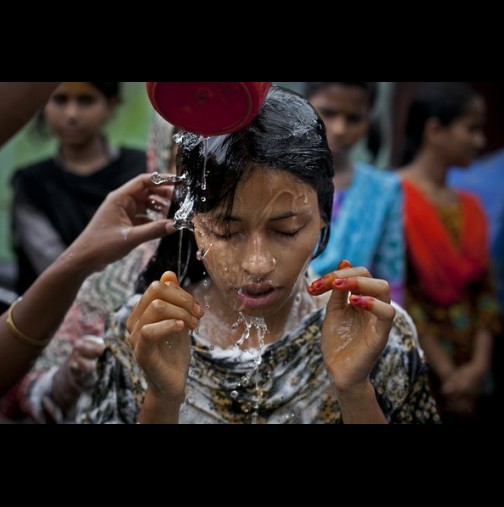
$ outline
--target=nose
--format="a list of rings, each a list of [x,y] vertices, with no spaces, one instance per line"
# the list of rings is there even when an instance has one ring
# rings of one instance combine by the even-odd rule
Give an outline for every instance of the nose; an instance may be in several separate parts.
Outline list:
[[[69,100],[65,106],[64,110],[64,114],[67,119],[71,119],[76,118],[79,114],[79,107],[76,101]]]
[[[343,116],[338,115],[326,122],[326,131],[331,137],[340,138],[344,136],[347,130],[347,122]]]
[[[486,145],[487,143],[487,139],[485,133],[482,131],[481,133],[480,131],[476,137],[475,144],[478,150],[478,151],[483,149]]]
[[[248,239],[244,247],[241,264],[242,268],[246,274],[254,279],[254,281],[263,279],[269,275],[275,268],[277,261],[273,253],[269,247],[266,239],[259,235],[254,235]]]

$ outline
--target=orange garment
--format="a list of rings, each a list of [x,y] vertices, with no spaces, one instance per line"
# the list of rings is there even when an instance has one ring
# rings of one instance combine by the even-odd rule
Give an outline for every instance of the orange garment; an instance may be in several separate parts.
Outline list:
[[[413,183],[403,179],[405,219],[405,231],[409,255],[416,271],[420,285],[425,292],[434,302],[443,306],[453,304],[459,300],[465,287],[482,275],[489,262],[489,253],[487,243],[487,221],[477,197],[462,191],[457,192],[462,208],[462,226],[459,245],[445,228],[435,207]]]

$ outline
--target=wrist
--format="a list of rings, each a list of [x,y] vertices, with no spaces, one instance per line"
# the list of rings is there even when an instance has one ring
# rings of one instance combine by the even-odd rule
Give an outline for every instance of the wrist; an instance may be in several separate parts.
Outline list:
[[[144,424],[174,424],[178,423],[178,419],[180,408],[184,400],[184,396],[174,397],[167,396],[162,393],[151,386],[149,386],[146,391],[144,400],[139,418],[137,423]]]
[[[363,401],[367,400],[371,397],[375,398],[375,390],[368,377],[368,379],[350,386],[340,387],[335,386],[337,398],[341,405],[343,403],[354,404],[358,404]]]
[[[387,424],[387,420],[384,415],[378,403],[375,390],[369,379],[365,381],[347,388],[336,390],[336,394],[341,410],[343,422],[346,424]]]

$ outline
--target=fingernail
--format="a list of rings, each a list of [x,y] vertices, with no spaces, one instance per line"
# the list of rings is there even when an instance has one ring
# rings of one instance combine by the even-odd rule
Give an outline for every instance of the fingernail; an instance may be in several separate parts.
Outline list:
[[[348,284],[348,280],[346,279],[335,279],[332,284],[333,287],[336,288],[342,288],[347,286]]]

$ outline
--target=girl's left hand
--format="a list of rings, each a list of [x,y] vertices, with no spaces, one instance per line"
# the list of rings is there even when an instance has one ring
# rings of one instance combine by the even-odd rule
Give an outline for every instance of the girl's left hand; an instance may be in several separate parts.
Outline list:
[[[339,270],[329,274],[312,284],[308,290],[311,295],[319,295],[332,289],[322,330],[322,350],[325,364],[338,392],[347,393],[360,389],[368,383],[371,371],[386,345],[396,311],[390,303],[390,287],[386,281],[373,278],[365,267],[352,268],[349,262],[342,261]]]

